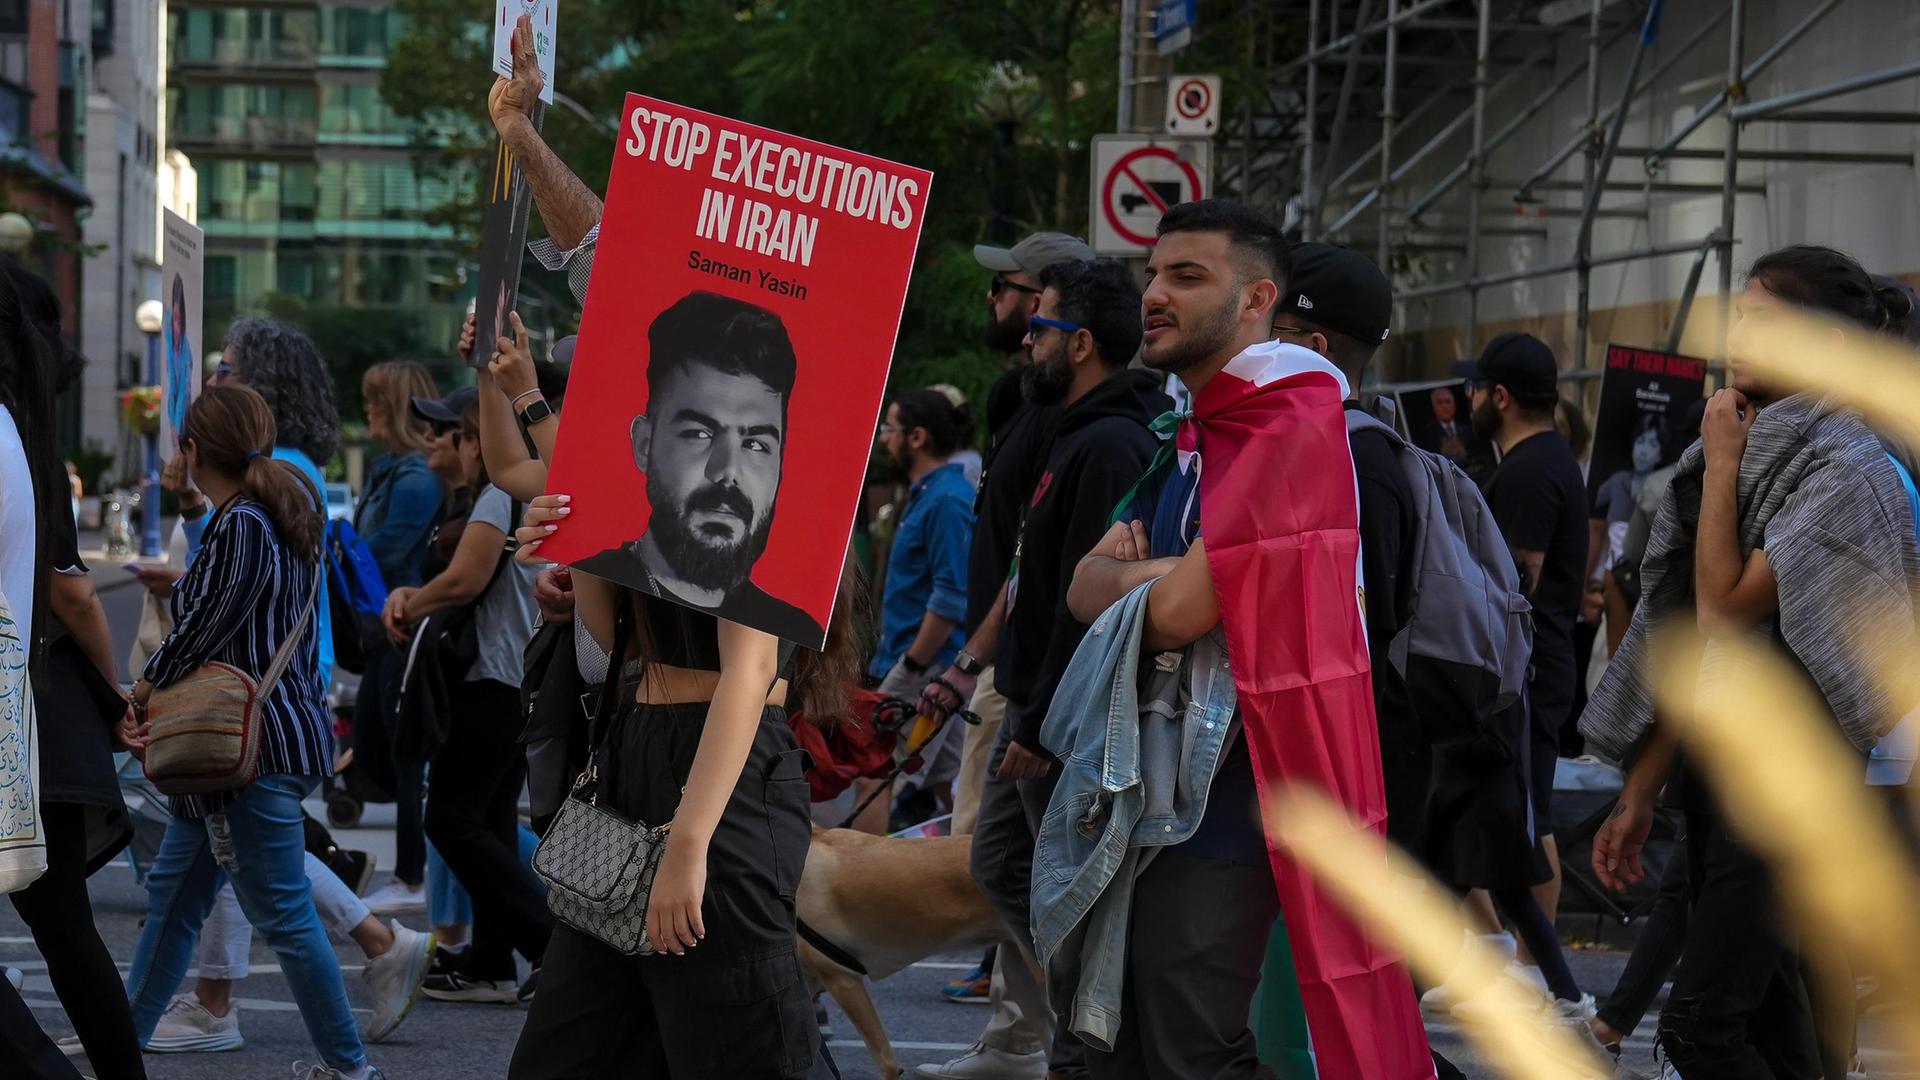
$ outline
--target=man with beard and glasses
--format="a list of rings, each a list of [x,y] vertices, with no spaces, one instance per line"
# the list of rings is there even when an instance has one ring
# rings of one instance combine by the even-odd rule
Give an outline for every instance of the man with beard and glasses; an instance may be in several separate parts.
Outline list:
[[[1028,320],[1038,311],[1041,272],[1054,263],[1094,259],[1093,249],[1075,236],[1038,231],[1009,248],[981,244],[973,250],[977,262],[992,274],[986,291],[987,317],[984,339],[990,348],[1009,356],[1008,368],[994,383],[985,400],[988,440],[983,453],[975,508],[976,526],[968,563],[967,643],[938,682],[929,682],[921,703],[922,712],[937,715],[964,705],[981,720],[965,729],[952,826],[955,835],[970,833],[976,821],[990,753],[1004,714],[1005,700],[995,688],[991,667],[1003,614],[1000,605],[1019,521],[1051,442],[1059,408],[1028,404],[1022,388]],[[994,1014],[981,1043],[950,1063],[920,1066],[920,1075],[945,1080],[1023,1075],[1039,1062],[1044,1072],[1045,1046],[1008,992],[1020,1001],[1042,1001],[1042,991],[1034,980],[1011,988],[991,949],[980,965],[952,983],[943,992],[952,1001],[989,1001]]]
[[[1079,969],[1070,1022],[1095,1079],[1173,1076],[1272,1078],[1274,1059],[1328,1080],[1416,1080],[1434,1075],[1407,973],[1265,836],[1259,805],[1293,783],[1319,788],[1375,834],[1386,819],[1360,588],[1360,513],[1343,409],[1348,384],[1336,365],[1296,343],[1270,340],[1292,266],[1279,226],[1252,208],[1218,199],[1174,206],[1162,217],[1142,299],[1146,365],[1181,378],[1194,401],[1120,510],[1115,524],[1074,571],[1067,602],[1075,619],[1101,622],[1060,684],[1041,736],[1066,763],[1037,841],[1032,930],[1042,960],[1069,957]],[[1110,728],[1106,718],[1129,678],[1178,671],[1177,736]],[[1257,987],[1266,1013],[1286,1007],[1299,1038],[1259,1048],[1248,1019]],[[1271,931],[1284,912],[1296,983],[1260,985]],[[1109,752],[1133,762],[1138,789],[1102,793]],[[1075,803],[1093,798],[1104,808],[1098,843],[1089,843]],[[1127,848],[1121,868],[1087,859],[1118,828]],[[1133,656],[1142,673],[1120,669]]]
[[[916,699],[934,667],[948,663],[963,644],[967,575],[966,557],[972,540],[974,491],[961,465],[949,460],[965,438],[964,417],[945,394],[930,388],[902,392],[889,404],[876,436],[880,447],[909,483],[907,498],[898,518],[882,595],[880,632],[868,671],[884,695]]]
[[[1066,593],[1074,568],[1106,531],[1112,508],[1147,466],[1157,443],[1148,425],[1172,406],[1155,372],[1126,369],[1140,342],[1139,291],[1131,271],[1114,261],[1056,263],[1040,273],[1043,290],[1026,342],[1033,361],[1022,371],[1025,396],[1033,407],[1060,409],[1053,441],[1020,522],[993,667],[994,684],[1007,701],[1004,721],[989,758],[972,851],[972,872],[1008,926],[1000,954],[1002,970],[1018,965],[1024,978],[1007,980],[1015,991],[1040,981],[1041,969],[1033,953],[1029,901],[1035,837],[1058,775],[1058,764],[1041,746],[1037,735],[1057,685],[1087,628],[1066,609]],[[1075,1075],[1085,1068],[1077,1038],[1060,1028],[1046,1003],[1023,1000],[1022,1013],[1049,1049],[991,1076]],[[924,1076],[984,1076],[992,1055],[979,1049]]]
[[[774,515],[783,464],[789,405],[796,375],[796,359],[788,333],[777,316],[753,304],[708,292],[694,292],[671,305],[648,328],[647,411],[632,420],[631,437],[635,465],[644,473],[651,514],[647,531],[639,538],[579,562],[578,569],[791,641],[816,645],[825,636],[821,625],[799,608],[768,595],[750,580],[752,569],[765,550]]]

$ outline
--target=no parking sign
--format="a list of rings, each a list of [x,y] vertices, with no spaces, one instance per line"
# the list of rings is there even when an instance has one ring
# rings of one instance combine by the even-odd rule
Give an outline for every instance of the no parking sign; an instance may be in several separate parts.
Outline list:
[[[1217,130],[1220,107],[1221,79],[1216,75],[1175,75],[1168,82],[1168,98],[1166,112],[1166,128],[1169,133],[1211,135]]]
[[[1096,252],[1103,255],[1144,255],[1152,249],[1160,216],[1171,206],[1207,197],[1211,187],[1211,140],[1203,138],[1129,135],[1097,135],[1093,139],[1091,238]]]

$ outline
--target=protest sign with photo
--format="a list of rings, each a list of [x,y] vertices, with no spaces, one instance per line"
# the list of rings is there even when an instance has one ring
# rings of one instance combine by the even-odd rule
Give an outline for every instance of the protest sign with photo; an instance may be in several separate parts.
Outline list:
[[[497,136],[495,153],[486,182],[487,201],[484,208],[475,300],[476,334],[469,364],[483,368],[491,357],[497,338],[513,335],[506,316],[517,307],[532,191],[506,140]],[[541,128],[546,106],[536,104],[530,118],[536,132]]]
[[[539,99],[549,106],[554,102],[556,30],[556,0],[498,0],[494,31],[493,69],[502,78],[513,78],[512,34],[518,19],[524,14],[529,18],[534,37],[534,46],[543,81]]]
[[[1396,394],[1397,410],[1403,433],[1411,442],[1423,449],[1440,454],[1463,466],[1474,454],[1479,440],[1472,429],[1469,400],[1464,383],[1449,381],[1402,388]]]
[[[1702,400],[1707,361],[1658,350],[1610,344],[1606,351],[1589,470],[1589,502],[1592,516],[1622,525],[1631,519],[1634,501],[1646,475],[1676,460],[1692,439],[1684,434],[1688,409]]]
[[[932,177],[929,172],[645,97],[627,96],[548,490],[571,496],[571,514],[542,554],[648,593],[818,649],[824,643],[874,435]]]
[[[160,344],[161,427],[157,446],[163,459],[172,459],[189,404],[199,391],[203,380],[199,364],[206,353],[202,316],[204,235],[201,229],[167,209],[163,211],[162,283],[165,318]]]

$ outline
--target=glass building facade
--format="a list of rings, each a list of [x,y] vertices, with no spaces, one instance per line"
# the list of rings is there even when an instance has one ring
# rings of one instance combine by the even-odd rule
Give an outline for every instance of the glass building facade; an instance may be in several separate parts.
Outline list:
[[[389,51],[406,27],[402,14],[378,1],[354,3],[232,3],[186,0],[169,10],[168,138],[192,157],[198,170],[199,222],[207,237],[205,295],[209,336],[221,334],[233,317],[259,310],[268,292],[289,293],[317,306],[387,306],[424,314],[428,340],[453,340],[464,312],[465,287],[450,228],[429,223],[430,213],[457,193],[447,178],[415,168],[422,136],[384,104],[378,85]]]

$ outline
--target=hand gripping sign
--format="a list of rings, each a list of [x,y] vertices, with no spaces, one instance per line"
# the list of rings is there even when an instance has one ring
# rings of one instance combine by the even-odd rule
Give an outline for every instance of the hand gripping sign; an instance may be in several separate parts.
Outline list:
[[[871,446],[932,177],[929,172],[645,97],[628,95],[549,487],[573,497],[567,527],[545,543],[543,554],[636,589],[818,649],[824,642]]]

